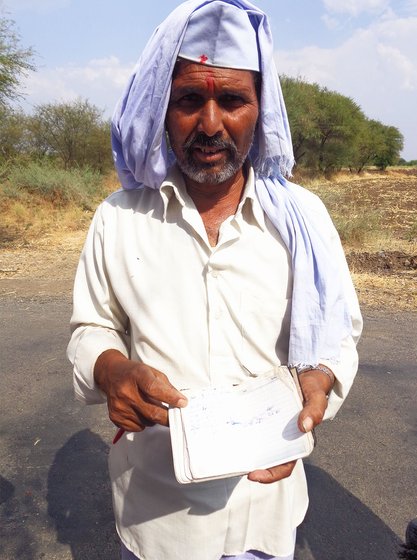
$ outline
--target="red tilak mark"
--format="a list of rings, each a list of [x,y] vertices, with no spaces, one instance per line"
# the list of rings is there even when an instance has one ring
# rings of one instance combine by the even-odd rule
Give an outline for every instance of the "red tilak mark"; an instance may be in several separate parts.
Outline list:
[[[204,54],[200,56],[200,63],[203,64],[204,64],[208,61],[208,57]]]
[[[207,86],[210,94],[212,95],[214,93],[215,87],[215,82],[213,77],[211,76],[207,76],[206,79]]]

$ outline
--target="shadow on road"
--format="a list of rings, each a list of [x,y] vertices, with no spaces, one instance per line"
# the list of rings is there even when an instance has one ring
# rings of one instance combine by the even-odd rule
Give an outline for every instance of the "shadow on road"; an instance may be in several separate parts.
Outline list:
[[[48,513],[54,522],[59,542],[70,546],[73,560],[119,560],[118,538],[114,529],[107,465],[108,447],[100,437],[88,430],[83,430],[73,435],[57,453],[48,477]],[[306,469],[310,494],[310,507],[305,521],[298,531],[296,560],[395,560],[400,544],[397,537],[376,515],[323,470],[308,463]],[[6,495],[13,491],[6,482]]]
[[[379,518],[367,507],[323,470],[310,464],[305,464],[309,488],[310,502],[309,510],[304,522],[300,527],[297,535],[296,560],[396,560],[400,542],[397,537],[383,521]]]
[[[14,485],[0,475],[0,505],[6,502],[13,496],[15,489]]]
[[[54,522],[59,542],[70,546],[73,560],[118,560],[120,547],[114,524],[108,475],[107,461],[108,447],[99,436],[87,429],[74,434],[57,453],[49,471],[47,500],[48,504],[48,513]]]
[[[12,483],[0,475],[0,558],[6,560],[18,559],[21,560],[34,560],[34,550],[31,532],[27,525],[31,514],[37,515],[36,508],[32,507],[32,501],[29,495],[24,497],[24,503],[20,503],[16,498],[16,488]]]

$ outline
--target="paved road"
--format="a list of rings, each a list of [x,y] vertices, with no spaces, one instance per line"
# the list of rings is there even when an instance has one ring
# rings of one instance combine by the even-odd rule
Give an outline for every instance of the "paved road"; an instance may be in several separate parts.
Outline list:
[[[65,357],[70,309],[69,298],[62,296],[50,298],[0,298],[0,377],[2,386],[0,394],[0,560],[117,560],[117,538],[113,528],[110,496],[106,473],[106,455],[113,431],[106,419],[104,407],[83,407],[73,400],[69,365]],[[337,418],[318,429],[318,445],[307,466],[311,499],[308,516],[298,535],[296,560],[394,560],[408,520],[417,516],[417,385],[416,314],[396,315],[372,312],[366,314],[366,327],[360,348],[362,360],[360,373],[349,398]]]

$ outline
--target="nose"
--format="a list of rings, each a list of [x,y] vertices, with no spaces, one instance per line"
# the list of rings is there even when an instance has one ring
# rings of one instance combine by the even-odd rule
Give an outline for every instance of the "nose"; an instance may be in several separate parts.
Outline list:
[[[224,127],[223,126],[222,111],[215,99],[210,99],[201,107],[199,115],[198,132],[202,132],[210,137],[214,136],[220,132],[223,132]]]

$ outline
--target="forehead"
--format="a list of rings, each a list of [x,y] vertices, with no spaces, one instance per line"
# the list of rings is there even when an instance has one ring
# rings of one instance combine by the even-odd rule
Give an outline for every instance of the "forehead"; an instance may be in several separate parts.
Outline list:
[[[255,73],[247,70],[242,70],[227,68],[215,67],[182,60],[179,60],[176,64],[173,74],[173,88],[186,86],[191,87],[204,87],[205,85],[214,86],[221,88],[232,88],[235,90],[251,90],[255,91]]]

